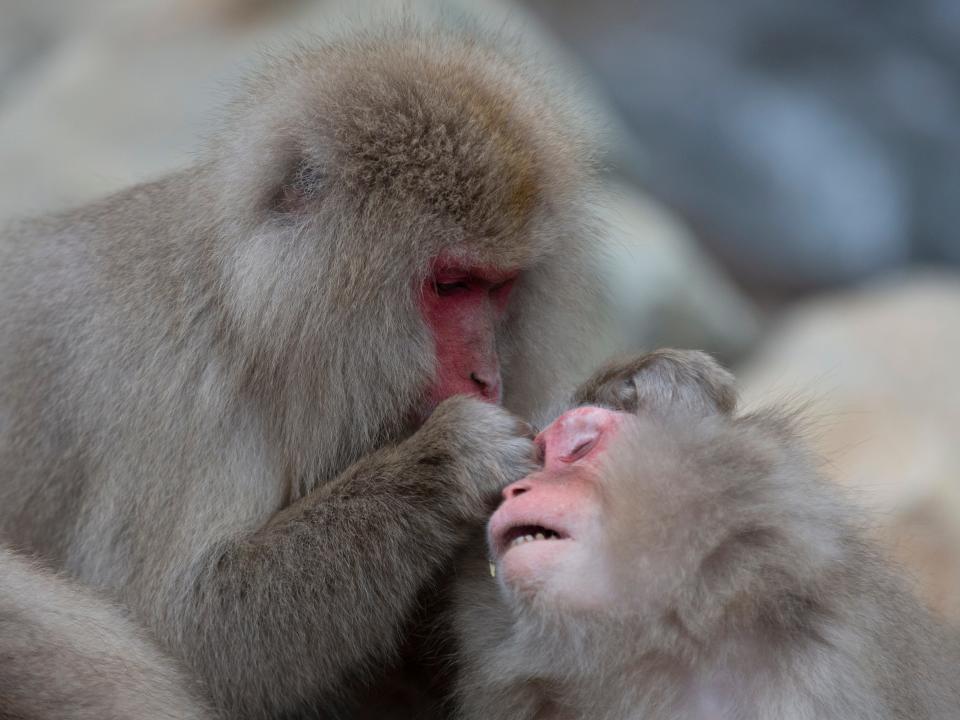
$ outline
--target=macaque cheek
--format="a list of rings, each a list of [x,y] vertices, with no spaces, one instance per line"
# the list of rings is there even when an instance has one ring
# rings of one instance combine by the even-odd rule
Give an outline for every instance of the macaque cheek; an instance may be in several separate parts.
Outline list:
[[[584,566],[579,572],[569,573],[556,583],[556,589],[553,596],[556,606],[577,611],[606,612],[619,602],[617,595],[601,560]]]

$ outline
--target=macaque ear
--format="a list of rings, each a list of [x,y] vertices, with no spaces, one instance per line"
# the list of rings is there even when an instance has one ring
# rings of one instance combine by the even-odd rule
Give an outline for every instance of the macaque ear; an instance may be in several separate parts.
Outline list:
[[[732,375],[707,354],[699,351],[663,349],[623,361],[617,361],[607,365],[599,371],[577,391],[574,400],[576,404],[595,404],[630,413],[681,407],[702,414],[731,414],[736,407],[737,399]]]
[[[317,164],[304,160],[294,164],[272,196],[271,209],[281,214],[294,214],[304,211],[310,202],[320,196],[326,177],[324,173]]]

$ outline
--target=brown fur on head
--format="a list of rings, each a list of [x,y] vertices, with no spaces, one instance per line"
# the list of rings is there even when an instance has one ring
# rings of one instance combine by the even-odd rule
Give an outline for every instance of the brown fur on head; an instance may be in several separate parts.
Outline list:
[[[589,206],[593,187],[593,148],[579,115],[555,84],[533,71],[518,49],[493,39],[407,22],[331,39],[270,64],[233,109],[234,116],[210,151],[205,176],[217,209],[221,283],[228,308],[240,308],[240,316],[227,316],[225,324],[257,366],[248,370],[280,390],[289,407],[278,408],[280,424],[292,434],[323,426],[342,434],[328,419],[351,407],[351,430],[362,429],[361,436],[332,438],[335,445],[397,434],[432,369],[428,337],[415,309],[418,284],[438,256],[490,270],[522,269],[510,315],[499,340],[507,406],[527,415],[539,411],[546,399],[535,377],[569,378],[586,343],[598,289],[592,274],[595,230]],[[391,360],[400,353],[409,360],[400,366]],[[325,342],[327,336],[341,339],[335,347]],[[296,407],[308,400],[317,410]]]

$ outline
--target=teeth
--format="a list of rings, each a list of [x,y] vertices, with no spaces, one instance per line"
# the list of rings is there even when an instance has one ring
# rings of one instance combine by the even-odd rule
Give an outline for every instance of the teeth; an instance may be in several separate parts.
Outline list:
[[[535,535],[529,534],[517,537],[511,541],[509,547],[514,547],[525,543],[542,540],[553,539],[559,537],[554,531],[547,531],[545,532],[537,532]]]

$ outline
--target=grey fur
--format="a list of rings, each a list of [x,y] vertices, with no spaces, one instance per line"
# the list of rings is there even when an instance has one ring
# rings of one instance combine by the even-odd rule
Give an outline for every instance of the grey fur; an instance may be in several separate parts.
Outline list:
[[[174,662],[163,654],[136,624],[130,621],[123,612],[78,585],[0,547],[0,718],[7,720],[127,720],[134,717],[144,720],[199,720],[214,716],[199,700],[198,691]]]
[[[568,610],[537,597],[521,600],[488,575],[485,559],[473,552],[458,588],[456,626],[462,664],[458,693],[464,720],[720,720],[953,720],[960,712],[960,641],[912,596],[906,584],[860,533],[860,516],[817,471],[796,431],[792,415],[773,411],[735,416],[731,376],[702,353],[663,351],[605,369],[576,396],[581,402],[613,404],[625,386],[637,386],[623,401],[638,412],[636,423],[610,449],[603,473],[606,500],[605,544],[596,550],[596,564],[612,581],[615,599],[606,610]],[[655,401],[636,403],[637,395]]]
[[[593,151],[579,109],[510,43],[499,38],[404,20],[321,40],[270,62],[228,110],[221,130],[196,166],[82,208],[6,228],[0,253],[0,535],[122,602],[208,683],[216,703],[238,717],[261,717],[341,700],[346,683],[391,660],[416,600],[487,511],[487,499],[501,484],[524,474],[532,447],[510,413],[475,402],[451,401],[414,433],[433,362],[430,337],[416,308],[415,290],[440,250],[482,265],[524,268],[498,341],[507,409],[533,418],[582,370],[598,300],[593,265]]]

